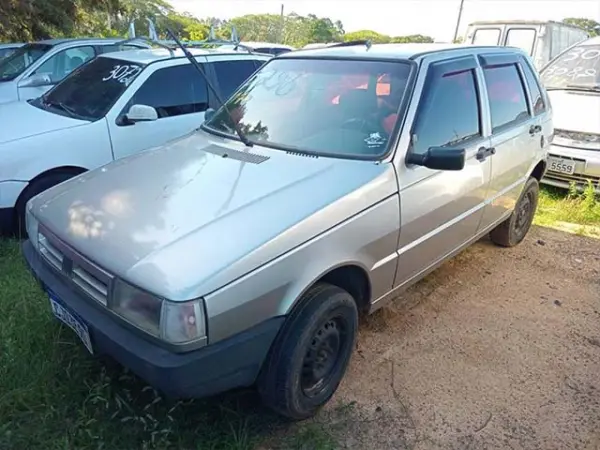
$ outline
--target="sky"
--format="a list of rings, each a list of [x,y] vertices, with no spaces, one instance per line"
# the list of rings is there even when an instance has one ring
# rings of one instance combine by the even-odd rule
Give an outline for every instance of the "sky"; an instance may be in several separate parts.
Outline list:
[[[279,0],[169,0],[176,10],[189,12],[199,17],[217,17],[225,19],[247,14],[279,13],[283,3],[285,14],[294,12],[300,15],[314,14],[318,16],[342,21],[346,32],[368,29],[381,33],[396,36],[418,34],[433,36],[437,41],[452,41],[457,18],[460,0]],[[561,20],[566,17],[586,17],[600,22],[600,0],[465,0],[459,35],[463,35],[468,23],[478,20],[506,20],[510,19],[531,20]]]

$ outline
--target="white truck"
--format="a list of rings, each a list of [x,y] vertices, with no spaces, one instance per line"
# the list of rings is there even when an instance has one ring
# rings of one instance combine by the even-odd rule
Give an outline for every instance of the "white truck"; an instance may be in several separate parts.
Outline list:
[[[492,45],[516,47],[523,49],[531,56],[538,71],[560,53],[573,45],[589,38],[589,34],[581,28],[561,22],[547,21],[501,20],[495,21],[479,21],[469,24],[464,40],[468,44],[485,46]]]

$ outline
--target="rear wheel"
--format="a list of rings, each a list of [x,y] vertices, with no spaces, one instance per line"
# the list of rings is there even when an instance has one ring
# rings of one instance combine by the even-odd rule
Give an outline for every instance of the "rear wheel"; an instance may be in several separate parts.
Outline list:
[[[299,420],[312,416],[333,396],[346,371],[355,342],[358,325],[358,312],[355,300],[349,293],[333,285],[321,283],[310,289],[300,301],[300,307],[289,318],[273,346],[258,381],[258,389],[264,403],[277,412],[292,419]]]
[[[539,195],[539,184],[536,178],[530,177],[527,182],[520,197],[515,206],[515,208],[509,218],[496,227],[490,234],[490,238],[495,244],[505,247],[511,247],[520,243],[526,236],[532,224],[537,207]]]
[[[77,175],[76,173],[66,172],[55,172],[44,176],[31,182],[23,192],[20,197],[15,208],[15,232],[19,238],[26,238],[27,231],[25,221],[26,210],[25,210],[27,202],[32,198],[44,191],[73,177]]]

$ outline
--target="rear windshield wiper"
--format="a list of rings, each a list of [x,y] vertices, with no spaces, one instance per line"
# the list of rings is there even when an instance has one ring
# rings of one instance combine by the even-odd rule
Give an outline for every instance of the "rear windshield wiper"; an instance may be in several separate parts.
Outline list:
[[[205,80],[209,88],[212,90],[215,97],[219,103],[225,110],[230,119],[234,125],[235,130],[241,142],[248,147],[252,147],[254,145],[243,132],[238,122],[234,118],[215,87],[200,65],[193,56],[182,44],[169,27],[166,27],[166,31],[173,40],[178,45],[192,65],[197,69]]]

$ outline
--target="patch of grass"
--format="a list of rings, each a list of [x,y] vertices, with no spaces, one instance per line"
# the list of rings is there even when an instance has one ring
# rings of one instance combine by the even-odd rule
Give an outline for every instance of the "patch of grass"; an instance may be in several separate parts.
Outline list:
[[[170,402],[121,367],[90,356],[73,332],[53,319],[47,298],[27,271],[16,241],[0,240],[0,449],[86,450],[91,449],[144,449],[247,450],[254,449],[273,427],[281,427],[282,421],[263,409],[253,392],[234,393],[206,401]]]
[[[285,450],[336,450],[338,445],[330,433],[320,424],[313,423],[303,426],[294,434],[286,439],[285,446]]]
[[[579,192],[573,187],[568,191],[542,186],[537,212],[534,219],[534,223],[541,226],[545,226],[594,237],[600,237],[600,197],[594,193],[594,189],[590,182],[584,192]]]

